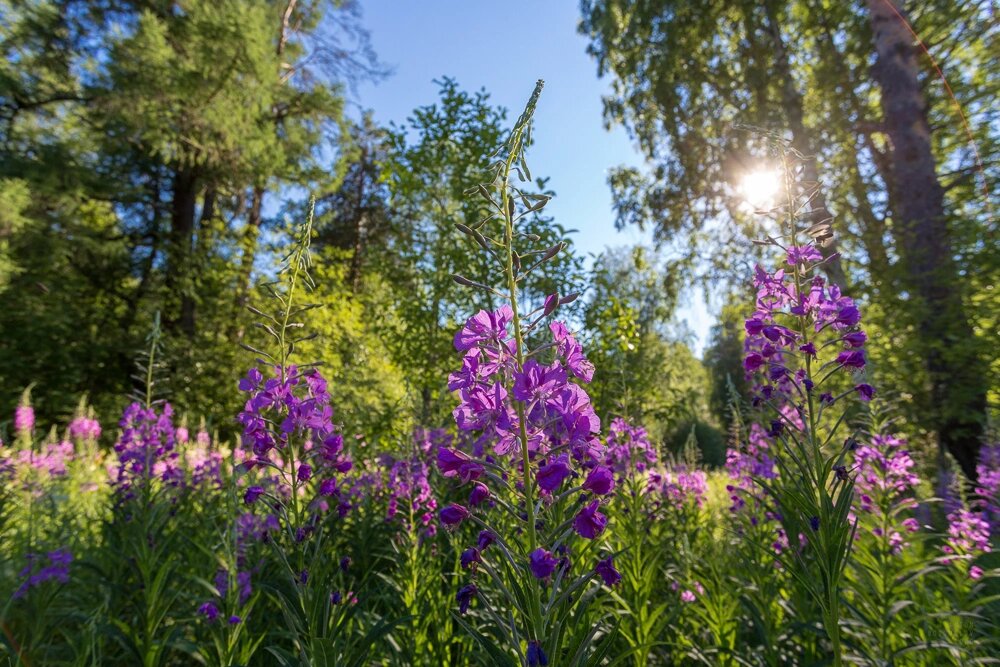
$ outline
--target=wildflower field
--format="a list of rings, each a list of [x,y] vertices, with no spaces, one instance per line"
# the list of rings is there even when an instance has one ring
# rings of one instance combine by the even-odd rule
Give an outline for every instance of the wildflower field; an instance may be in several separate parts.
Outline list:
[[[799,246],[791,218],[780,268],[754,270],[755,302],[747,305],[744,369],[755,378],[750,409],[732,399],[734,426],[724,468],[710,474],[699,466],[695,441],[673,456],[660,453],[641,426],[616,417],[604,430],[586,389],[596,369],[558,311],[578,296],[550,294],[533,310],[520,296],[518,283],[563,248],[520,233],[517,219],[548,199],[524,194],[510,182],[542,84],[498,154],[489,183],[473,189],[492,209],[480,226],[459,226],[495,261],[495,287],[456,275],[454,280],[502,306],[472,314],[454,335],[455,371],[442,380],[455,395],[454,425],[420,429],[388,452],[345,441],[330,404],[336,381],[293,353],[306,334],[297,318],[309,308],[311,223],[304,226],[261,306],[249,306],[268,337],[238,387],[246,399],[232,443],[180,425],[170,403],[156,399],[158,329],[149,338],[145,397],[128,405],[108,437],[83,403],[65,430],[37,431],[28,391],[13,416],[14,439],[4,460],[5,632],[9,660],[21,664],[357,664],[656,664],[659,660],[778,664],[841,663],[845,654],[876,663],[973,663],[999,649],[1000,627],[987,611],[991,531],[1000,530],[1000,447],[983,448],[974,501],[954,487],[935,499],[919,478],[907,446],[871,406],[877,389],[864,381],[866,335],[859,307],[815,271],[824,258],[811,241]]]
[[[767,166],[728,184],[719,209],[695,226],[683,199],[691,177],[713,197],[692,163],[715,155],[670,132],[673,159],[650,147],[647,174],[624,168],[609,175],[618,224],[655,230],[655,244],[583,258],[574,233],[548,215],[556,194],[530,172],[546,84],[539,80],[513,123],[485,92],[466,94],[453,79],[436,80],[441,99],[388,129],[344,116],[345,90],[323,76],[380,76],[356,3],[182,3],[166,11],[73,2],[0,7],[3,156],[0,168],[0,488],[0,665],[579,666],[989,665],[1000,661],[1000,443],[993,425],[998,387],[996,253],[976,187],[937,188],[942,215],[919,217],[909,131],[948,104],[935,99],[908,124],[896,123],[886,68],[906,84],[904,7],[888,0],[829,10],[838,48],[854,48],[859,15],[877,58],[886,132],[846,171],[821,131],[808,140],[794,77],[781,82],[785,119],[762,126],[758,107],[743,107],[716,147]],[[693,40],[698,30],[722,50],[715,26],[693,26],[683,4],[583,1],[579,29],[621,98],[606,108],[646,147],[649,106],[643,77],[660,76],[628,40]],[[755,37],[783,40],[782,20],[822,37],[809,2],[726,8]],[[687,281],[727,294],[700,359],[678,315]],[[989,184],[996,165],[941,141],[929,155]],[[326,20],[357,42],[323,51]],[[45,35],[64,37],[79,71],[47,58],[62,47]],[[969,47],[962,72],[994,71]],[[877,207],[881,231],[864,228],[864,206]],[[992,149],[997,123],[987,124],[977,146]],[[866,178],[892,160],[878,191]],[[771,68],[807,67],[778,54]],[[233,46],[232,70],[209,67],[225,56]],[[179,109],[197,98],[197,121]],[[692,103],[696,82],[673,102]],[[264,198],[276,182],[288,199]]]

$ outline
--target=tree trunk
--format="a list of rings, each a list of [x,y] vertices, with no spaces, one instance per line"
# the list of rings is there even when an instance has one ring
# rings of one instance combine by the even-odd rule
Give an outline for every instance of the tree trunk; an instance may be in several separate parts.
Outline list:
[[[986,405],[985,366],[977,357],[973,332],[963,307],[961,286],[945,212],[943,190],[937,177],[924,96],[920,86],[915,42],[894,0],[867,0],[877,60],[872,72],[880,86],[884,124],[891,143],[891,176],[895,193],[893,231],[903,266],[903,277],[918,323],[920,351],[924,356],[930,382],[931,405],[928,424],[937,434],[940,445],[951,453],[969,479],[974,479]]]
[[[191,288],[191,259],[195,220],[198,180],[194,170],[186,167],[178,167],[174,174],[172,190],[170,247],[166,281],[168,292],[179,295],[180,300],[179,315],[175,318],[167,318],[166,324],[168,328],[179,328],[187,337],[193,337],[195,330],[195,304]]]
[[[803,155],[801,175],[809,206],[810,232],[818,241],[819,249],[825,260],[823,267],[829,281],[843,288],[847,288],[847,280],[838,250],[838,242],[832,231],[832,217],[829,212],[818,172],[815,153],[816,149],[811,132],[805,125],[803,96],[796,87],[786,46],[780,30],[780,26],[773,3],[769,2],[765,5],[767,20],[767,29],[775,57],[774,75],[781,81],[782,106],[786,114],[792,136],[791,147]]]

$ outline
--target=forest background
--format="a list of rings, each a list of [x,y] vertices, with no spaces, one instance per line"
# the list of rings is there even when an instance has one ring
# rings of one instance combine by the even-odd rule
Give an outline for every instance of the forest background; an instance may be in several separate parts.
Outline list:
[[[385,123],[365,103],[373,85],[394,76],[368,29],[366,2],[55,1],[0,4],[0,408],[9,416],[27,387],[41,423],[64,422],[85,395],[103,421],[114,422],[133,380],[136,357],[158,312],[164,329],[165,390],[180,414],[231,437],[240,401],[233,369],[249,366],[262,332],[252,327],[253,285],[274,273],[294,223],[304,220],[315,197],[315,291],[306,329],[319,333],[301,353],[323,363],[338,420],[376,446],[392,447],[419,425],[444,426],[455,403],[442,380],[456,364],[451,336],[477,304],[450,276],[484,277],[488,267],[454,225],[481,219],[482,206],[464,195],[514,120],[489,92],[434,71],[435,97],[414,100],[406,120]],[[832,228],[827,276],[861,300],[870,341],[869,378],[898,410],[898,426],[916,448],[946,451],[969,473],[1000,399],[1000,309],[995,201],[998,181],[998,22],[990,1],[938,0],[900,4],[908,23],[894,22],[889,2],[584,0],[578,8],[531,22],[513,7],[495,22],[486,6],[434,26],[432,9],[409,32],[421,50],[438,39],[456,40],[528,87],[546,63],[537,34],[578,32],[572,44],[586,52],[615,147],[625,138],[636,152],[629,164],[600,163],[615,152],[593,140],[597,177],[607,176],[610,208],[592,214],[572,245],[525,287],[536,305],[546,294],[582,292],[569,315],[598,370],[590,393],[601,417],[626,416],[647,426],[656,442],[675,452],[693,430],[707,465],[724,462],[729,384],[744,393],[742,325],[750,298],[746,280],[763,250],[751,242],[771,229],[744,186],[748,177],[777,171],[774,136],[806,157],[795,176],[814,190],[809,212],[819,229]],[[578,225],[579,202],[532,217],[530,230],[553,243]],[[715,322],[702,341],[683,320],[704,297]],[[503,38],[481,39],[457,27],[477,18]],[[631,243],[600,249],[612,229],[629,230]],[[567,181],[555,201],[593,201]],[[531,174],[534,191],[554,194],[546,174]],[[548,113],[571,119],[577,109],[559,105]]]

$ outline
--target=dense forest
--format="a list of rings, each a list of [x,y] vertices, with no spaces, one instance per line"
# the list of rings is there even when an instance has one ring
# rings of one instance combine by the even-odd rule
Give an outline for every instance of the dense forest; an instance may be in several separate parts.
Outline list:
[[[607,231],[639,229],[651,243],[611,243],[596,257],[577,250],[570,222],[547,213],[551,181],[532,157],[532,113],[545,94],[504,101],[433,71],[438,96],[417,102],[405,122],[381,124],[357,87],[393,76],[372,45],[362,2],[352,0],[0,1],[0,472],[6,488],[0,502],[0,658],[7,664],[699,664],[983,664],[1000,649],[990,544],[1000,532],[1000,314],[997,198],[1000,179],[1000,16],[987,1],[581,0],[577,26],[596,75],[608,82],[603,121],[627,131],[643,166],[609,165]],[[696,289],[709,297],[714,324],[701,350],[684,322],[682,307]],[[493,525],[469,510],[483,503],[511,514]]]

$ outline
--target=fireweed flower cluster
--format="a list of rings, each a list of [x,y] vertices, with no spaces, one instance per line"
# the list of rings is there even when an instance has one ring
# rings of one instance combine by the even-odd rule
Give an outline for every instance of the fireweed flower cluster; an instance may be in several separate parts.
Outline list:
[[[258,484],[250,484],[244,493],[244,503],[253,506],[264,493],[289,500],[294,510],[294,530],[308,532],[309,528],[300,522],[299,497],[307,497],[307,505],[313,513],[326,511],[331,503],[339,504],[338,475],[350,471],[353,462],[344,453],[344,439],[332,422],[333,415],[326,381],[317,369],[301,371],[293,364],[285,368],[275,367],[267,379],[258,368],[251,369],[239,383],[239,389],[248,396],[244,409],[239,413],[238,420],[243,427],[242,445],[254,455],[242,464],[246,472],[259,467],[266,474],[277,471],[277,477],[265,477],[270,489]]]
[[[979,579],[984,575],[983,570],[971,562],[980,555],[991,551],[989,525],[980,512],[963,508],[953,512],[948,515],[947,539],[941,548],[946,557],[942,562],[959,564],[967,569],[969,577],[973,579]]]
[[[77,415],[69,424],[68,429],[70,437],[78,441],[95,441],[99,439],[102,432],[101,426],[98,420],[90,415]]]
[[[183,469],[179,466],[174,427],[172,423],[173,409],[169,403],[163,404],[162,410],[158,412],[155,407],[146,407],[136,402],[126,408],[119,423],[121,434],[114,447],[117,457],[117,463],[112,473],[112,485],[121,501],[135,497],[137,489],[149,490],[153,481],[158,480],[169,487],[180,487],[184,481]]]
[[[191,484],[196,487],[206,487],[221,488],[223,481],[223,471],[226,463],[224,453],[216,449],[211,449],[210,440],[208,446],[197,442],[192,446],[184,447],[184,459],[187,472]]]
[[[53,581],[64,584],[69,582],[69,569],[73,559],[72,553],[66,549],[59,549],[47,553],[44,560],[40,554],[27,554],[28,564],[18,573],[21,583],[12,595],[16,599],[24,598],[32,588],[35,588],[49,581]]]
[[[274,280],[261,286],[271,302],[247,308],[258,318],[254,325],[267,335],[266,344],[243,346],[257,356],[257,364],[237,383],[246,400],[236,419],[241,427],[240,446],[234,453],[239,499],[243,507],[233,519],[236,544],[219,557],[226,567],[215,584],[220,594],[225,590],[227,609],[244,620],[256,594],[250,592],[250,577],[259,569],[279,575],[268,580],[295,651],[304,663],[348,662],[340,625],[344,615],[338,610],[347,569],[329,549],[331,532],[348,507],[341,485],[354,466],[345,449],[345,439],[333,420],[334,416],[328,382],[314,364],[296,364],[291,359],[298,345],[315,336],[301,333],[306,324],[296,319],[316,305],[299,303],[298,298],[315,286],[309,274],[312,212]],[[248,556],[254,545],[246,543],[249,536],[267,544],[256,563]]]
[[[494,310],[482,310],[468,319],[454,337],[455,348],[464,355],[460,369],[450,375],[448,385],[460,400],[452,415],[461,434],[475,435],[484,455],[469,454],[457,448],[440,448],[437,461],[441,475],[464,486],[468,494],[466,502],[446,504],[438,513],[442,524],[451,531],[471,522],[477,524],[478,536],[460,558],[471,580],[459,589],[455,598],[463,614],[486,589],[477,577],[484,571],[512,614],[502,616],[488,600],[483,605],[508,643],[503,651],[515,653],[524,665],[547,665],[550,657],[561,664],[564,638],[550,634],[555,626],[568,627],[580,596],[570,594],[597,577],[611,585],[619,579],[610,557],[594,559],[579,578],[571,574],[575,562],[594,549],[586,543],[599,539],[608,527],[603,505],[614,486],[614,472],[604,464],[604,447],[598,436],[601,424],[583,384],[591,382],[595,369],[565,322],[546,320],[559,308],[577,297],[550,294],[534,312],[521,312],[519,283],[565,248],[563,242],[533,251],[515,247],[515,239],[533,240],[518,230],[516,221],[543,208],[549,197],[526,193],[510,184],[512,171],[526,172],[522,151],[532,114],[543,84],[541,80],[492,167],[490,182],[471,191],[480,195],[492,214],[472,227],[460,224],[457,228],[478,244],[504,272],[501,290],[455,275],[457,283],[487,292],[507,302]],[[538,345],[529,350],[527,336],[538,338]],[[588,627],[580,637],[582,654]],[[501,223],[498,228],[485,226],[495,219]]]
[[[453,414],[460,430],[481,432],[492,443],[495,456],[512,461],[532,481],[542,499],[553,499],[566,489],[569,478],[581,481],[577,491],[590,501],[579,510],[572,523],[575,533],[592,540],[602,533],[607,519],[600,511],[601,497],[609,494],[614,485],[610,469],[602,464],[604,449],[598,437],[600,422],[584,389],[571,378],[588,381],[593,371],[580,346],[561,321],[549,324],[556,358],[546,365],[531,357],[521,365],[509,329],[514,317],[510,305],[493,312],[482,311],[468,320],[455,337],[455,348],[464,353],[463,369],[451,375],[449,387],[458,392],[461,402]],[[490,498],[491,492],[484,480],[488,463],[476,460],[457,449],[441,448],[438,455],[438,466],[443,475],[471,484],[468,507],[454,503],[441,510],[441,521],[449,527],[468,519],[470,510]],[[551,562],[544,548],[533,554],[535,564]],[[544,566],[535,566],[533,573],[546,572],[544,580],[552,573]]]
[[[763,427],[756,422],[751,424],[746,440],[739,448],[731,447],[727,450],[725,466],[731,480],[726,488],[730,495],[730,512],[738,512],[746,506],[748,497],[759,505],[762,496],[767,492],[753,480],[775,480],[778,475],[774,458],[769,454],[770,443]]]
[[[13,451],[10,456],[0,456],[0,471],[3,471],[24,489],[40,495],[44,490],[43,483],[56,478],[64,477],[67,472],[67,466],[73,459],[75,454],[73,444],[67,441],[46,443],[37,449],[29,447]]]
[[[608,434],[606,443],[605,464],[613,469],[620,479],[627,475],[643,472],[655,465],[657,458],[656,450],[649,440],[647,431],[643,427],[631,424],[621,417],[613,419],[608,429]]]
[[[705,471],[694,469],[690,469],[682,463],[662,470],[651,472],[649,478],[649,489],[659,494],[667,505],[677,511],[701,509],[704,505],[707,488],[707,477]]]
[[[995,537],[1000,535],[1000,444],[991,444],[983,447],[980,452],[980,458],[977,467],[977,481],[975,492],[982,506],[982,517],[989,523],[991,535]]]
[[[437,530],[435,515],[437,504],[429,482],[430,467],[424,455],[416,455],[407,459],[388,459],[385,463],[387,470],[386,486],[388,497],[386,520],[400,522],[406,530],[412,532],[419,531],[421,539],[434,537]]]
[[[861,318],[860,312],[852,299],[842,295],[836,284],[827,286],[822,276],[815,275],[803,285],[803,279],[799,272],[787,272],[784,268],[769,274],[757,265],[752,282],[757,291],[755,313],[745,321],[744,368],[750,374],[758,373],[761,381],[755,388],[756,402],[788,400],[797,405],[816,392],[821,404],[828,405],[843,397],[823,390],[832,373],[841,372],[853,375],[865,368],[866,360],[864,345],[868,338],[865,332],[857,328]],[[870,400],[875,392],[872,386],[858,379],[852,388],[862,400]],[[834,337],[829,343],[819,344],[816,337],[821,334]],[[817,365],[818,379],[811,374],[807,360]],[[789,265],[798,266],[792,262],[793,253],[803,249],[789,248]],[[797,323],[797,329],[786,326]],[[832,352],[827,349],[834,344]]]
[[[18,438],[30,438],[32,432],[35,426],[35,415],[34,410],[30,403],[29,390],[25,390],[19,404],[15,409],[14,418],[14,431]]]
[[[904,534],[919,531],[919,522],[913,516],[906,516],[906,512],[918,507],[914,492],[920,478],[912,471],[916,465],[905,447],[906,441],[893,436],[875,434],[867,444],[858,444],[854,453],[855,473],[855,512],[862,518],[861,525],[886,543],[886,548],[892,553],[897,554],[908,545]],[[851,473],[845,466],[835,470],[837,474],[845,476]]]

